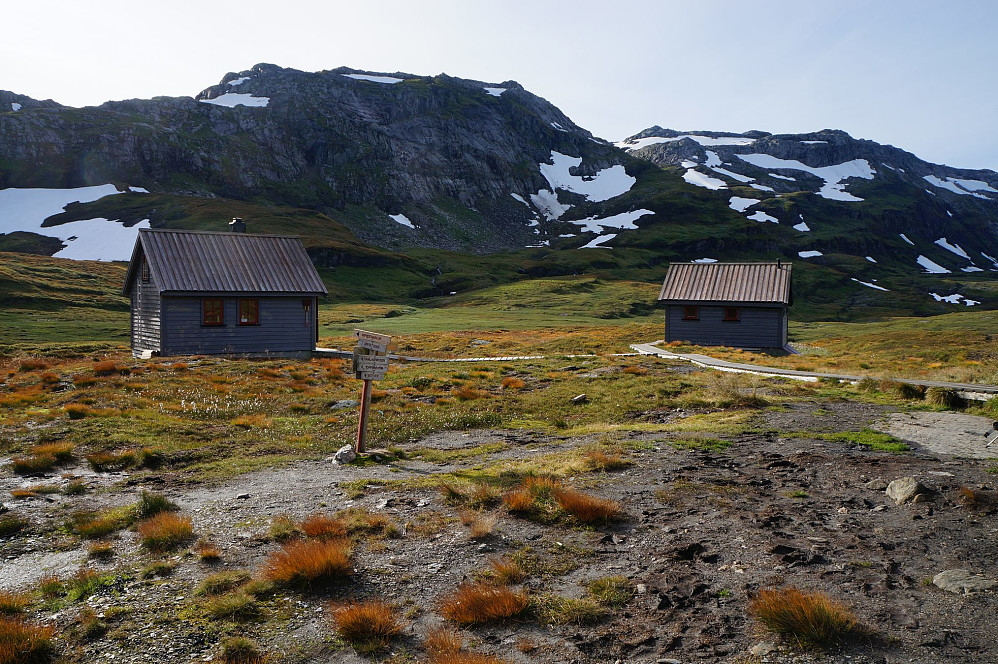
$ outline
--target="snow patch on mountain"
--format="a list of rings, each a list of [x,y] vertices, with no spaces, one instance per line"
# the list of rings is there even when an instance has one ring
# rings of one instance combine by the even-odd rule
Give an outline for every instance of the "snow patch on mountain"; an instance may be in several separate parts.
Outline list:
[[[877,263],[876,259],[875,259],[871,256],[865,256],[866,260],[872,263]]]
[[[237,106],[258,107],[265,107],[269,105],[270,97],[256,97],[248,93],[226,93],[212,99],[201,99],[200,102],[215,105],[232,108]]]
[[[823,140],[801,140],[803,141],[799,141],[803,144],[809,145],[822,144],[827,144],[827,141]]]
[[[873,179],[875,172],[866,159],[857,159],[839,164],[823,167],[811,167],[799,161],[781,159],[771,155],[759,153],[745,155],[737,155],[740,159],[758,167],[768,169],[775,169],[796,170],[810,173],[824,180],[825,184],[817,193],[826,199],[842,201],[862,201],[862,199],[846,192],[844,180],[856,177],[864,179]]]
[[[496,87],[484,87],[484,90],[490,95],[496,97],[500,97],[508,88]]]
[[[769,177],[787,181],[795,182],[796,180],[795,178],[778,174],[772,173],[766,173]]]
[[[900,233],[899,236],[907,243],[912,246],[915,246],[915,243],[908,238],[904,233]]]
[[[803,232],[809,232],[810,230],[806,222],[802,221],[801,222],[793,226],[794,229]]]
[[[761,222],[766,222],[779,223],[778,219],[760,210],[747,217],[750,220]]]
[[[995,268],[998,269],[998,259],[995,258],[981,251],[981,255],[987,260],[993,263]]]
[[[865,282],[855,278],[851,278],[851,280],[858,283],[868,287],[874,289],[882,291],[889,292],[889,289],[880,286],[869,282]]]
[[[55,255],[59,257],[81,260],[129,260],[139,228],[149,228],[148,219],[130,227],[104,219],[83,220],[49,227],[42,227],[42,223],[49,217],[62,212],[69,203],[88,203],[108,196],[122,193],[112,184],[70,189],[20,189],[12,188],[0,190],[0,233],[24,231],[59,239],[69,245]]]
[[[397,214],[395,215],[388,215],[390,218],[399,224],[410,228],[415,229],[415,227],[411,221],[403,214]]]
[[[236,86],[240,85],[251,78],[247,76],[245,77],[241,77],[228,82],[228,86]]]
[[[523,197],[518,194],[514,193],[511,192],[511,197],[521,203],[529,207],[530,207],[530,205]]]
[[[638,219],[649,214],[654,214],[653,211],[646,209],[639,209],[602,218],[592,217],[580,220],[573,220],[568,222],[580,226],[580,232],[602,233],[605,228],[614,228],[623,230],[628,229],[632,230],[639,228],[634,222]]]
[[[562,204],[558,199],[555,193],[549,190],[543,189],[534,194],[530,194],[530,199],[534,206],[549,220],[556,220],[562,216],[566,211],[572,207],[570,204]]]
[[[928,274],[949,274],[951,271],[929,259],[923,255],[919,255],[916,261],[919,265],[923,267]]]
[[[627,150],[635,150],[655,144],[680,141],[684,139],[690,139],[705,147],[724,146],[745,146],[753,144],[757,139],[741,137],[711,137],[699,135],[684,134],[676,137],[659,137],[655,136],[636,139],[628,139],[614,143],[617,147]]]
[[[703,264],[714,263],[718,262],[718,259],[704,257],[702,258],[696,259],[691,262],[695,263],[699,263]]]
[[[809,250],[805,251],[799,251],[798,256],[802,258],[809,258],[823,256],[823,252],[815,250]]]
[[[958,245],[950,244],[945,237],[943,237],[936,240],[934,243],[951,252],[968,260],[971,260],[970,256]]]
[[[628,192],[636,181],[634,177],[627,175],[623,165],[616,165],[600,171],[594,177],[571,175],[570,169],[581,165],[582,157],[574,157],[551,151],[551,164],[539,163],[540,172],[551,186],[551,191],[562,189],[583,195],[590,201],[601,202]]]
[[[773,188],[763,185],[756,183],[752,183],[750,186],[755,189],[762,191],[768,192],[772,192],[776,191]]]
[[[745,211],[748,208],[755,204],[761,202],[760,199],[745,198],[736,196],[734,196],[729,199],[729,207],[734,210],[740,213]]]
[[[20,103],[15,102],[11,102],[11,110],[15,112],[21,110],[22,106]]]
[[[606,235],[601,235],[595,238],[588,243],[579,247],[579,249],[594,248],[612,248],[600,246],[604,243],[615,238],[617,234],[608,234]]]
[[[684,173],[683,178],[687,183],[712,190],[726,189],[727,185],[724,181],[711,177],[691,168]]]
[[[961,268],[961,271],[967,273],[977,272],[981,272],[985,271],[981,268],[976,266],[967,266]]]
[[[387,76],[359,74],[341,74],[344,76],[352,79],[385,84],[395,84],[403,81],[403,79]]]
[[[986,196],[976,192],[979,190],[986,190],[998,193],[983,181],[959,179],[950,177],[943,179],[933,175],[927,175],[922,178],[934,186],[950,191],[956,194],[973,196],[980,199],[991,200]]]
[[[962,299],[965,306],[973,306],[979,304],[981,302],[967,298],[961,294],[955,293],[947,296],[943,296],[933,292],[928,293],[938,302],[946,302],[952,304],[959,304]]]

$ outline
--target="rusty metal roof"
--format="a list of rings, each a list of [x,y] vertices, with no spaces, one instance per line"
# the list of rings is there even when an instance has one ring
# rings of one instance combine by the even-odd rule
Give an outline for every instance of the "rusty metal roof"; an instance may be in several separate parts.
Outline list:
[[[658,300],[663,301],[780,303],[791,304],[791,263],[761,263],[672,263],[669,267]]]
[[[153,280],[160,292],[179,293],[201,293],[210,292],[326,295],[327,291],[298,236],[141,229],[137,239],[123,292],[128,295],[142,256],[148,261]]]

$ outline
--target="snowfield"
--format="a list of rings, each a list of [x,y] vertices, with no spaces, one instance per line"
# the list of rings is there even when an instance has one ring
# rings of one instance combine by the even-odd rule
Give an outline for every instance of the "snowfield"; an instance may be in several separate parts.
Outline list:
[[[760,199],[745,198],[736,196],[734,196],[729,199],[729,207],[734,210],[740,213],[744,212],[749,207],[760,202]]]
[[[588,243],[579,247],[580,249],[593,248],[612,248],[600,246],[604,243],[616,237],[616,234],[608,234],[606,235],[601,235],[595,238]]]
[[[804,258],[809,258],[823,256],[823,252],[815,250],[808,250],[806,251],[799,251],[798,253],[799,257]]]
[[[684,173],[683,178],[689,184],[713,190],[727,189],[727,185],[724,181],[711,177],[693,169],[689,169]]]
[[[228,82],[228,86],[236,86],[240,85],[251,78],[247,76],[245,77],[241,77]]]
[[[73,202],[86,203],[120,193],[114,185],[108,184],[72,189],[19,189],[13,188],[0,190],[0,233],[24,231],[61,239],[67,246],[54,256],[79,260],[129,260],[139,228],[149,228],[148,219],[128,228],[119,223],[100,218],[73,222],[49,227],[42,227],[43,221],[53,215],[63,212],[66,206]],[[140,188],[129,188],[134,192]]]
[[[966,298],[961,294],[956,293],[947,296],[943,296],[933,292],[929,293],[937,302],[946,302],[952,304],[959,304],[961,299],[966,306],[973,306],[981,302]]]
[[[778,219],[760,210],[747,217],[750,221],[751,220],[759,222],[764,222],[779,223]]]
[[[717,138],[699,135],[684,134],[676,137],[648,137],[637,139],[626,139],[613,145],[626,150],[635,150],[655,144],[679,141],[685,139],[691,139],[705,147],[720,146],[744,146],[753,144],[756,139],[741,137],[723,137]]]
[[[344,76],[352,79],[385,84],[395,84],[403,81],[403,79],[387,76],[359,74],[341,74]]]
[[[581,220],[575,220],[568,222],[580,226],[580,232],[602,233],[605,228],[614,228],[624,230],[629,229],[631,230],[639,228],[634,222],[643,216],[650,214],[654,214],[652,210],[640,209],[602,218],[598,218],[592,217]]]
[[[946,238],[943,237],[936,240],[934,243],[951,252],[968,260],[971,260],[970,256],[958,245],[955,245],[948,243]]]
[[[232,108],[237,106],[258,107],[265,107],[269,105],[270,97],[256,97],[251,94],[245,93],[226,93],[212,99],[201,99],[200,102],[215,105]]]
[[[484,87],[484,90],[490,95],[496,97],[500,97],[508,88],[496,87]]]
[[[551,164],[539,163],[540,172],[551,186],[551,191],[562,189],[583,195],[590,201],[601,202],[628,192],[636,181],[634,177],[627,175],[623,165],[616,165],[598,172],[594,177],[585,177],[571,174],[570,169],[581,165],[582,159],[551,151]]]
[[[22,106],[20,103],[15,102],[11,102],[11,110],[15,112],[21,110]]]
[[[862,199],[846,192],[843,180],[856,177],[864,179],[873,179],[875,172],[866,159],[858,159],[840,164],[824,167],[814,167],[808,166],[796,160],[785,160],[766,154],[737,155],[740,159],[758,167],[768,169],[775,169],[796,170],[810,173],[824,180],[825,184],[817,193],[826,199],[842,201],[862,201]]]
[[[991,200],[990,198],[977,192],[983,190],[998,193],[998,191],[989,186],[986,182],[975,180],[968,180],[949,177],[942,179],[934,175],[922,176],[928,182],[934,186],[944,189],[956,194],[963,195],[968,195],[987,200]]]

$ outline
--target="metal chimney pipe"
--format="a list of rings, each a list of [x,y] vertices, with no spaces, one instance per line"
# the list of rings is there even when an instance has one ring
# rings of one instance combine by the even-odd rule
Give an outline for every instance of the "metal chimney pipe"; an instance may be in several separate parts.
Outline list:
[[[229,224],[229,228],[230,232],[237,233],[246,233],[246,225],[241,218],[233,218]]]

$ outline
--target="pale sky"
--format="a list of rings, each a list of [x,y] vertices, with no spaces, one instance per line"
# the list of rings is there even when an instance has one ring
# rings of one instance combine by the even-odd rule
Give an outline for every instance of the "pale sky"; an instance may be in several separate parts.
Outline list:
[[[998,2],[991,0],[643,0],[572,1],[510,0],[227,1],[203,0],[13,0],[3,3],[0,37],[0,89],[74,106],[95,105],[107,100],[194,95],[232,72],[263,62],[309,71],[347,66],[363,70],[431,75],[441,73],[495,83],[512,79],[558,106],[579,125],[606,139],[619,140],[654,124],[681,130],[800,132],[832,128],[907,150],[926,160],[964,168],[998,168]]]

